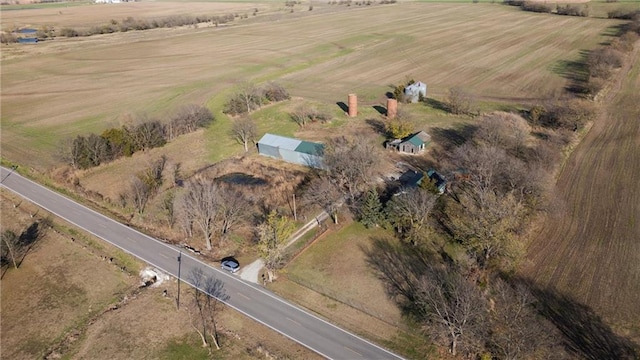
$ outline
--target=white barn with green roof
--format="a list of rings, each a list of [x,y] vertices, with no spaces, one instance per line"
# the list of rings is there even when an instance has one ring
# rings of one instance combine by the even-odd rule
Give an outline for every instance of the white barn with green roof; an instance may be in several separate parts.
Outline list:
[[[322,168],[322,155],[324,148],[323,144],[296,139],[267,133],[258,142],[258,150],[259,154],[283,160],[292,163],[317,168]]]
[[[431,141],[431,137],[424,130],[419,132],[411,135],[403,139],[396,139],[392,141],[386,143],[386,148],[394,149],[400,152],[411,154],[417,154],[422,153]]]

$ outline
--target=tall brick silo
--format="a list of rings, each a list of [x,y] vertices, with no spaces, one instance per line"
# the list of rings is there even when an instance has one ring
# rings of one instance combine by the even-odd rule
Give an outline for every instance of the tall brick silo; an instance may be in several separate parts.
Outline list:
[[[357,95],[355,94],[349,94],[348,97],[348,115],[349,117],[353,117],[357,116],[358,111],[357,108]]]
[[[396,99],[388,98],[387,101],[387,118],[389,119],[393,119],[396,117],[397,113],[397,108],[398,104]]]

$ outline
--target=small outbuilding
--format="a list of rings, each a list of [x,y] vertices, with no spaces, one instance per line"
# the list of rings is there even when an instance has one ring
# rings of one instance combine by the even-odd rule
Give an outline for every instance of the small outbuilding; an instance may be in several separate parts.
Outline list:
[[[443,194],[446,189],[446,180],[443,176],[433,169],[429,169],[426,173],[415,170],[409,170],[402,174],[398,180],[402,186],[407,187],[420,187],[425,178],[432,183],[437,190],[439,194]]]
[[[427,85],[419,81],[405,87],[404,92],[405,99],[409,102],[414,103],[420,101],[421,97],[425,98],[427,94]]]
[[[444,194],[446,187],[446,181],[444,177],[433,169],[431,169],[427,171],[427,176],[437,189],[440,194]]]
[[[317,168],[322,168],[322,156],[324,149],[324,144],[312,142],[281,136],[267,133],[259,140],[257,145],[259,154],[283,160],[292,163]]]
[[[423,131],[419,132],[411,135],[403,139],[397,139],[390,141],[386,143],[386,149],[394,149],[400,152],[411,154],[418,154],[423,152],[428,144],[432,141],[430,135]]]

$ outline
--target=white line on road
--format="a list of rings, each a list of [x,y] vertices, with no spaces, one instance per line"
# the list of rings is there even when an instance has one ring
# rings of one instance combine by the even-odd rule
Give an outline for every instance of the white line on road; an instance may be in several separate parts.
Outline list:
[[[160,254],[160,256],[165,258],[167,259],[171,258],[167,255],[162,253],[158,253],[159,256]]]
[[[251,300],[251,298],[243,294],[238,292],[237,294],[244,298],[248,300]]]
[[[362,354],[361,354],[354,350],[346,346],[342,346],[346,349],[356,354],[361,357],[362,357]]]
[[[291,319],[292,318],[286,317],[286,319],[290,321],[299,326],[300,326],[300,323]]]

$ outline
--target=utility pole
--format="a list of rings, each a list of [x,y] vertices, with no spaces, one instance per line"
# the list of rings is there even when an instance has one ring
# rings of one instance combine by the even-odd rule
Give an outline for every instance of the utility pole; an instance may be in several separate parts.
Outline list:
[[[181,250],[178,257],[177,256],[178,266],[178,283],[177,302],[177,308],[179,311],[180,299],[180,282],[181,264]]]
[[[294,192],[293,194],[293,209],[294,221],[297,221],[297,217],[296,204],[296,197]]]

